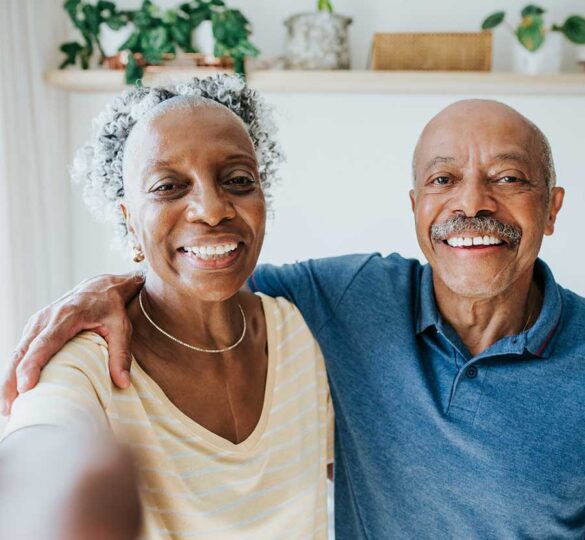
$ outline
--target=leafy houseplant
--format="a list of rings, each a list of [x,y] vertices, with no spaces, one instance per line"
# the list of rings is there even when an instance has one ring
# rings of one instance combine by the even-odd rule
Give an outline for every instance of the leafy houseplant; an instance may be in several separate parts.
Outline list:
[[[192,31],[204,21],[209,20],[212,24],[214,39],[214,56],[219,57],[228,56],[233,59],[235,72],[244,75],[244,61],[246,56],[257,56],[260,52],[249,40],[251,29],[249,22],[239,10],[228,8],[223,0],[193,0],[182,4],[174,9],[163,10],[151,0],[143,0],[142,6],[137,10],[117,11],[115,4],[111,2],[98,1],[95,5],[83,0],[66,0],[64,7],[77,28],[81,31],[84,41],[84,45],[75,42],[63,44],[60,49],[68,56],[60,67],[74,64],[79,55],[82,68],[87,69],[95,47],[100,51],[100,65],[103,61],[104,55],[99,39],[99,27],[103,22],[116,31],[130,23],[134,25],[135,30],[118,49],[127,52],[126,83],[135,83],[142,77],[145,64],[160,64],[165,54],[175,55],[178,48],[186,52],[195,52],[191,42]]]
[[[562,26],[554,24],[548,29],[546,28],[543,15],[545,14],[545,10],[537,5],[530,4],[523,8],[521,15],[522,19],[516,28],[509,26],[510,30],[515,34],[520,44],[529,51],[533,52],[536,51],[543,45],[547,31],[561,32],[567,39],[578,44],[585,44],[585,18],[578,15],[573,15],[567,18]],[[500,11],[492,14],[485,19],[482,24],[482,29],[486,30],[495,28],[505,21],[505,11]]]
[[[83,39],[82,43],[75,41],[63,43],[59,49],[67,56],[60,66],[61,70],[69,65],[74,65],[79,57],[82,69],[88,69],[90,60],[94,52],[94,46],[99,52],[99,64],[103,63],[105,56],[99,37],[101,24],[105,23],[113,30],[118,30],[128,23],[126,15],[118,11],[114,3],[100,0],[95,5],[81,0],[65,0],[64,8],[75,27],[79,30]]]

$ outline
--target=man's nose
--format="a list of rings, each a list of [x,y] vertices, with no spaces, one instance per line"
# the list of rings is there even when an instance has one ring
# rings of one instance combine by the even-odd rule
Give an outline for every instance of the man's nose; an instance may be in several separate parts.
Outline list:
[[[216,185],[215,182],[201,182],[190,196],[189,204],[186,214],[187,220],[191,222],[201,222],[213,227],[218,225],[225,220],[233,219],[236,215],[236,211],[233,204],[228,195],[221,187]]]
[[[454,210],[462,213],[468,217],[474,217],[480,214],[496,212],[497,206],[497,202],[493,195],[490,184],[485,180],[485,178],[477,177],[464,179],[456,193]]]

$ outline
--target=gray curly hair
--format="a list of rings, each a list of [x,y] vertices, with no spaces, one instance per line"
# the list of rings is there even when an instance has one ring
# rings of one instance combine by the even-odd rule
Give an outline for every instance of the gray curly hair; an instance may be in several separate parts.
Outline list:
[[[122,249],[129,244],[127,225],[119,205],[124,196],[123,163],[125,146],[132,129],[141,118],[151,114],[158,105],[166,101],[180,96],[198,98],[203,102],[209,100],[229,109],[242,121],[252,141],[256,153],[261,184],[266,197],[270,201],[270,189],[277,177],[277,167],[285,159],[279,145],[274,138],[276,131],[272,118],[272,109],[257,92],[249,88],[239,76],[218,74],[205,78],[195,78],[190,82],[167,87],[136,87],[116,97],[94,121],[92,138],[89,143],[80,148],[76,155],[71,170],[73,180],[85,183],[84,199],[93,214],[101,220],[114,222],[117,232],[114,245]]]

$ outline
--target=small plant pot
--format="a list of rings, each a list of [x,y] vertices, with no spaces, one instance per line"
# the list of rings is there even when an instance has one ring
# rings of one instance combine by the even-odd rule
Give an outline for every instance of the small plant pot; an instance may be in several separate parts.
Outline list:
[[[214,52],[215,41],[213,33],[212,22],[207,20],[200,23],[192,32],[192,42],[198,52],[206,56],[213,56]]]
[[[348,28],[353,19],[334,13],[322,11],[294,15],[284,21],[287,31],[285,50],[285,67],[289,69],[317,70],[322,69],[350,69],[350,56],[348,34]]]
[[[115,70],[124,70],[128,63],[128,51],[121,51],[112,56],[108,56],[104,58],[103,66],[108,69]],[[133,55],[137,65],[141,67],[145,67],[148,65],[141,53],[134,53]]]
[[[557,32],[551,32],[546,35],[546,39],[540,48],[533,52],[529,51],[518,42],[515,43],[514,58],[514,70],[519,73],[532,75],[539,74],[552,74],[561,72],[563,36]]]

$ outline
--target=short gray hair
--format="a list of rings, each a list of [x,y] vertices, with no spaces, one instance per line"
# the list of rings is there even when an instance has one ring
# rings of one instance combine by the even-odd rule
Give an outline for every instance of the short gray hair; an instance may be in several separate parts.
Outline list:
[[[200,98],[202,102],[210,100],[232,111],[243,123],[252,141],[257,159],[261,185],[266,196],[270,201],[270,189],[277,177],[277,167],[285,158],[274,137],[277,130],[272,119],[272,109],[256,91],[248,88],[241,77],[223,74],[218,74],[205,78],[195,78],[189,82],[167,87],[136,87],[116,97],[94,121],[92,139],[77,152],[70,172],[74,180],[84,182],[84,200],[94,215],[103,220],[113,222],[116,226],[118,248],[128,244],[127,225],[119,205],[124,196],[123,163],[125,146],[132,129],[140,119],[151,114],[159,104],[180,96]]]

